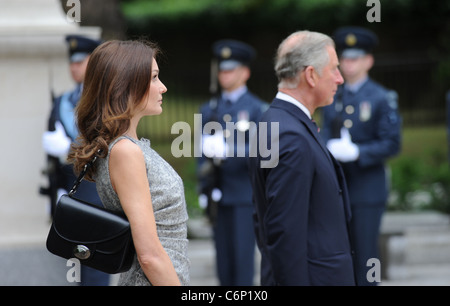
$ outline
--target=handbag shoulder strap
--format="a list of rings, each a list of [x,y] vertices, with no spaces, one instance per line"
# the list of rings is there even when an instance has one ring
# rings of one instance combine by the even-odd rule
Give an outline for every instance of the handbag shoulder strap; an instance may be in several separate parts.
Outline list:
[[[96,154],[91,161],[86,164],[75,181],[68,195],[71,196],[73,196],[78,188],[84,177],[89,168],[94,164],[98,157]],[[100,153],[100,150],[99,151]]]

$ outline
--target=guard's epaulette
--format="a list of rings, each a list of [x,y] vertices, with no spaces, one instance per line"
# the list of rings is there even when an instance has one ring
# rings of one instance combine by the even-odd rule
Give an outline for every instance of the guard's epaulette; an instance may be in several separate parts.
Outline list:
[[[388,90],[386,94],[386,97],[389,107],[395,110],[396,109],[398,108],[398,95],[396,91],[394,90]]]

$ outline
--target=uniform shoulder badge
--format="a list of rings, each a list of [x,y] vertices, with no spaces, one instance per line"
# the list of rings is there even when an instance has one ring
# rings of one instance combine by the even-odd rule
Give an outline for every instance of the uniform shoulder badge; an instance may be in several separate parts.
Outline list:
[[[387,102],[389,107],[395,110],[398,108],[398,95],[396,91],[394,90],[389,90],[386,95]]]

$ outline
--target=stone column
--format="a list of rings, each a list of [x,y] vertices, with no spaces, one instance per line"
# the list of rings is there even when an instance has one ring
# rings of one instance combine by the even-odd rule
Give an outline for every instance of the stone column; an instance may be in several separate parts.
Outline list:
[[[41,144],[42,135],[46,128],[51,105],[51,91],[58,95],[74,86],[69,73],[67,49],[64,37],[68,34],[81,34],[99,38],[101,32],[99,28],[81,28],[77,23],[68,21],[58,0],[0,0],[0,139],[1,145],[0,164],[0,243],[18,243],[33,240],[41,241],[46,236],[48,228],[48,198],[39,194],[39,187],[47,185],[47,181],[41,172],[45,166],[46,156]]]

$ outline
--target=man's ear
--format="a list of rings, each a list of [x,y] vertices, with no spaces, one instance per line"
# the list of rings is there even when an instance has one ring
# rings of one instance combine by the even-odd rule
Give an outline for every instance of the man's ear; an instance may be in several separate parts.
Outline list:
[[[365,69],[368,71],[373,67],[374,63],[374,58],[372,54],[369,54],[365,56]]]
[[[249,67],[245,66],[243,68],[243,77],[245,81],[245,82],[249,80],[247,79],[249,79],[251,75],[251,71]]]
[[[307,66],[304,71],[304,76],[306,81],[309,86],[313,88],[316,86],[318,78],[318,76],[313,66]]]

